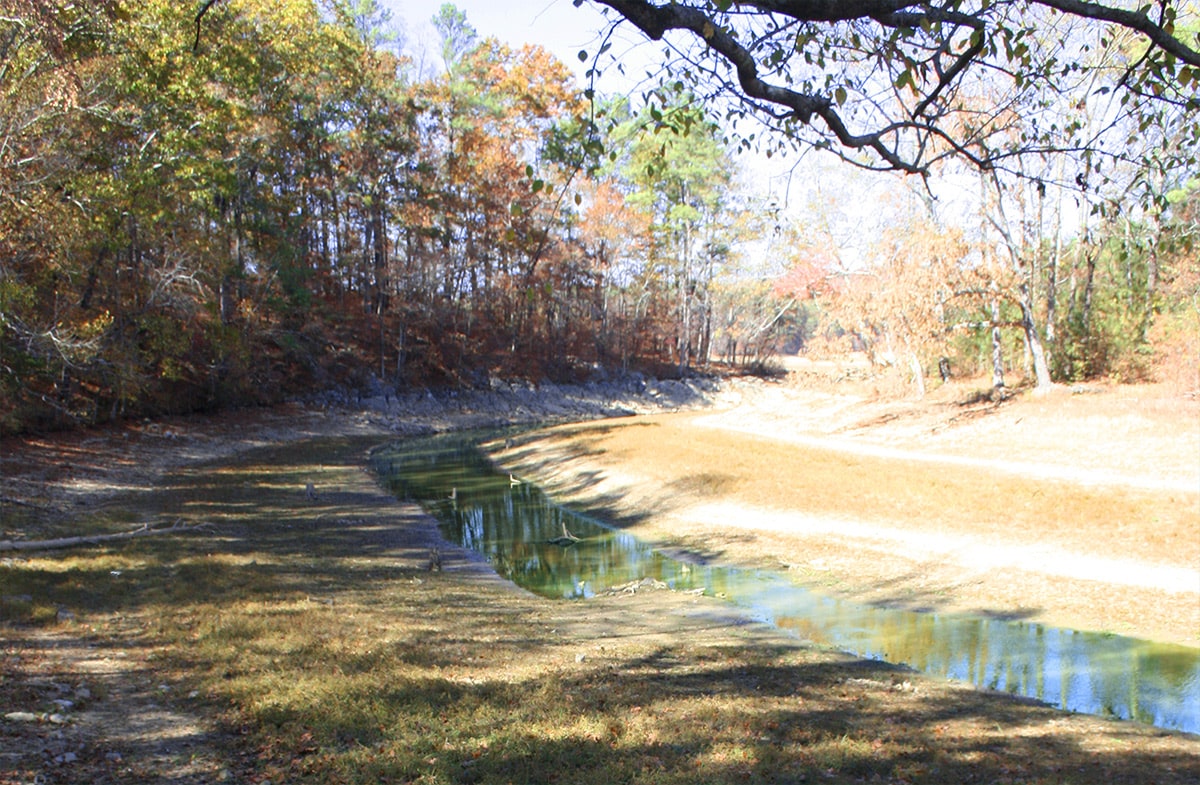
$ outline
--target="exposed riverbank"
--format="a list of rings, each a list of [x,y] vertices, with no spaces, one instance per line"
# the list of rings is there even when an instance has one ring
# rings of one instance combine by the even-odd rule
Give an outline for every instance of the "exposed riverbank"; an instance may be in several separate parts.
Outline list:
[[[1045,398],[963,404],[961,389],[927,402],[878,401],[783,384],[733,385],[713,411],[559,428],[493,454],[502,465],[686,557],[784,569],[802,583],[834,596],[897,607],[1020,619],[1196,646],[1200,644],[1200,416],[1195,401],[1168,398],[1153,388],[1100,391],[1081,396],[1062,389]]]
[[[705,378],[677,381],[630,376],[618,381],[579,385],[533,384],[494,382],[489,390],[442,390],[398,394],[380,386],[366,393],[326,392],[306,403],[229,411],[213,416],[181,416],[0,440],[0,518],[36,519],[51,527],[83,508],[93,507],[115,495],[151,488],[157,479],[176,468],[224,458],[267,445],[324,436],[378,435],[382,439],[459,430],[596,419],[704,407],[720,390],[720,382]],[[23,532],[6,522],[11,532],[0,539],[23,536]]]

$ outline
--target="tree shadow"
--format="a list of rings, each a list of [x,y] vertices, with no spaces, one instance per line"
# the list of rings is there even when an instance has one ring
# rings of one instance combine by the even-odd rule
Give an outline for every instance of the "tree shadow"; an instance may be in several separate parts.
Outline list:
[[[224,660],[181,645],[171,656],[178,670],[238,686],[274,669],[297,680],[311,678],[292,663],[329,671],[329,691],[294,689],[289,700],[260,700],[244,694],[232,722],[254,721],[262,728],[244,744],[273,743],[255,754],[302,773],[314,758],[357,750],[353,765],[359,781],[536,782],[999,782],[1011,781],[1194,782],[1199,760],[1195,739],[1133,725],[1074,717],[1022,700],[934,683],[894,666],[818,651],[800,642],[710,646],[702,643],[709,620],[698,614],[671,644],[644,650],[635,617],[616,615],[629,630],[612,630],[604,656],[565,660],[564,619],[583,613],[583,606],[517,602],[481,558],[447,544],[430,519],[370,483],[347,483],[338,478],[360,471],[371,439],[300,443],[174,474],[160,488],[130,501],[148,516],[210,522],[213,530],[110,546],[65,564],[24,566],[14,589],[78,611],[79,623],[114,615],[136,616],[228,645]],[[375,646],[354,649],[340,634],[355,614],[386,626]],[[516,678],[491,675],[502,663],[546,662]],[[145,651],[156,645],[152,635],[124,638],[124,646]],[[190,620],[201,607],[216,611],[203,622]]]

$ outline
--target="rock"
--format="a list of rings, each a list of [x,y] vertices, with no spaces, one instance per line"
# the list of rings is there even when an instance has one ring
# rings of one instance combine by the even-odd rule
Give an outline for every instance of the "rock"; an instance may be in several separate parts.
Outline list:
[[[16,711],[12,712],[8,712],[4,716],[5,719],[12,722],[37,722],[39,718],[36,714],[30,712],[20,711]]]

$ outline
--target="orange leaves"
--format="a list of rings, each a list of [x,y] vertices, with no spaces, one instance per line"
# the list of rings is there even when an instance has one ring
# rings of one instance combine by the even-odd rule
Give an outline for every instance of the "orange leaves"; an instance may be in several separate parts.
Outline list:
[[[813,299],[831,292],[836,284],[834,276],[837,266],[835,255],[832,251],[823,249],[813,244],[800,242],[793,246],[788,271],[774,281],[773,288],[776,295],[783,297],[791,296],[806,299]]]

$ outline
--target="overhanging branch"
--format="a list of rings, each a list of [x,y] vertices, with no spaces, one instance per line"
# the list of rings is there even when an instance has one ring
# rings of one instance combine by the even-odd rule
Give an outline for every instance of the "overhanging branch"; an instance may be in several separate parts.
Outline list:
[[[660,40],[670,30],[689,31],[703,40],[707,46],[726,60],[735,70],[741,90],[747,97],[786,107],[794,118],[807,126],[815,115],[820,117],[842,146],[859,149],[871,149],[894,169],[914,174],[924,174],[923,168],[913,162],[905,160],[883,142],[883,132],[856,135],[850,131],[828,97],[811,95],[768,83],[761,79],[754,56],[723,27],[699,9],[674,3],[659,6],[640,0],[597,0],[621,14],[653,40]],[[844,4],[848,6],[872,6],[894,10],[897,3],[878,3],[865,2]],[[821,3],[774,3],[778,5],[830,6],[841,4]]]

